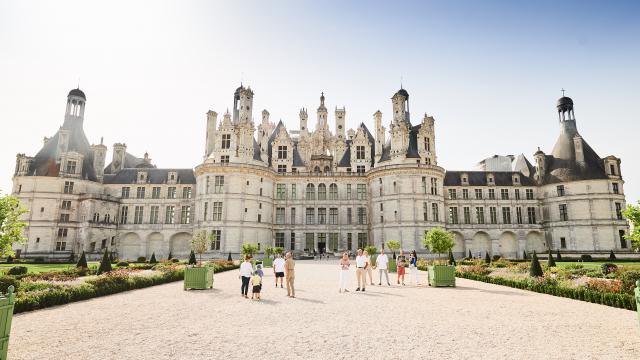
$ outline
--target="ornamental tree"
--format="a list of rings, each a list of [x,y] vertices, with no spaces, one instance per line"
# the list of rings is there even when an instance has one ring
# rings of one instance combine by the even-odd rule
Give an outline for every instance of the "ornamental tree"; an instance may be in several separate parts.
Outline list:
[[[206,231],[202,230],[198,231],[197,231],[191,242],[192,251],[199,254],[200,262],[202,261],[202,254],[206,252],[208,244],[208,240],[206,235]]]
[[[112,271],[112,267],[111,263],[107,249],[106,248],[102,259],[97,273],[98,275]]]
[[[557,261],[562,261],[561,253],[559,249],[557,249],[556,253],[556,257]]]
[[[548,252],[548,264],[547,262],[548,267],[556,267],[556,263],[553,257],[553,255],[551,249],[549,249]]]
[[[258,245],[254,243],[243,243],[241,247],[241,253],[245,256],[253,257],[258,251]]]
[[[611,250],[609,256],[609,260],[614,261],[616,260],[616,257],[613,251],[614,250]]]
[[[470,248],[468,251],[468,259],[472,259],[473,258]]]
[[[155,256],[155,252],[153,252],[151,257],[149,261],[149,263],[153,264],[157,263],[157,260]]]
[[[397,259],[396,258],[395,252],[400,249],[401,245],[399,241],[395,240],[388,240],[386,243],[387,248],[393,252],[393,259]]]
[[[197,263],[194,251],[192,250],[191,250],[188,263],[190,265],[195,265]]]
[[[274,248],[272,247],[267,247],[264,249],[264,253],[267,258],[270,258],[275,252]]]
[[[87,269],[88,267],[85,252],[83,251],[76,265],[77,268]]]
[[[12,248],[12,243],[24,243],[27,239],[23,235],[23,229],[28,225],[19,219],[22,214],[23,214],[29,211],[21,206],[19,201],[15,196],[6,195],[0,199],[0,257],[12,256],[15,254]]]
[[[429,249],[433,253],[438,254],[438,260],[441,254],[446,253],[452,249],[455,245],[453,233],[446,231],[441,228],[437,227],[430,230],[425,234],[422,241],[424,246]]]
[[[364,250],[368,252],[369,256],[372,256],[377,254],[378,252],[377,248],[374,246],[369,245],[364,248]]]
[[[542,277],[544,274],[541,266],[536,253],[534,249],[530,269],[530,276],[533,277]]]
[[[633,225],[633,231],[629,235],[625,235],[625,239],[630,240],[631,244],[632,250],[636,250],[640,249],[640,199],[637,205],[634,206],[630,204],[628,204],[626,209],[622,213],[623,216],[630,221]]]
[[[491,258],[488,252],[488,250],[485,254],[485,262],[486,264],[490,264],[491,262]]]
[[[451,249],[449,251],[449,259],[448,261],[449,265],[457,266],[455,265],[457,265]]]

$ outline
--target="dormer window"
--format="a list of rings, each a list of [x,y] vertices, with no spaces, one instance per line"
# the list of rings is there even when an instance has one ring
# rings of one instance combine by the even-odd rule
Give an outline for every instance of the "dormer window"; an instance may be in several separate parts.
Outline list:
[[[167,177],[169,183],[175,183],[177,180],[177,173],[174,171],[169,171]]]
[[[494,179],[493,175],[488,175],[487,178],[487,182],[489,185],[493,185],[494,183]]]
[[[138,182],[145,182],[147,178],[147,176],[146,172],[138,172]]]
[[[466,185],[470,184],[468,182],[468,174],[464,173],[465,174],[461,174],[461,183],[462,185]]]
[[[518,175],[513,175],[513,178],[512,179],[514,184],[519,185],[517,184],[521,184],[520,183],[519,179],[520,180]]]
[[[278,159],[287,159],[287,146],[278,146]]]

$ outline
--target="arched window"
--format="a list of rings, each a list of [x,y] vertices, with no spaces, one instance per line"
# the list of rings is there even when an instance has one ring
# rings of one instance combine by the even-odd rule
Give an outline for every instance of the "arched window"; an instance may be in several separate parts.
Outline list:
[[[315,200],[315,186],[312,184],[308,184],[306,188],[306,199],[311,200]]]
[[[316,173],[320,173],[320,168],[321,167],[317,166],[314,168],[314,172]]]
[[[337,185],[334,183],[330,185],[329,190],[329,199],[332,200],[337,200],[338,198],[338,192]]]
[[[326,185],[324,184],[319,184],[318,187],[318,200],[326,200]]]
[[[324,169],[324,173],[326,174],[330,174],[331,171],[329,166],[325,166]]]

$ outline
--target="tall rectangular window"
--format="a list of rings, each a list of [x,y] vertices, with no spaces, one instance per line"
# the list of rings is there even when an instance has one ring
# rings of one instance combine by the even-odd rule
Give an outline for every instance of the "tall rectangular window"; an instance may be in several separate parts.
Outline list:
[[[347,208],[347,224],[352,224],[353,220],[352,222],[352,208],[348,207],[350,208]]]
[[[338,242],[338,233],[329,233],[328,247],[327,251],[337,252],[339,247]]]
[[[567,205],[565,204],[560,204],[559,207],[559,213],[560,221],[567,221],[568,219]]]
[[[356,146],[356,159],[359,160],[364,160],[365,158],[365,146]]]
[[[222,202],[213,202],[212,211],[212,221],[221,221],[222,219]]]
[[[527,211],[528,223],[531,224],[535,224],[536,222],[536,216],[535,207],[527,207]]]
[[[495,200],[495,189],[488,189],[488,198],[491,200]]]
[[[326,225],[326,217],[327,213],[326,212],[326,208],[318,208],[318,224],[324,225],[325,223]]]
[[[190,199],[192,196],[192,188],[190,187],[184,187],[183,189],[182,198],[186,199]]]
[[[191,221],[191,206],[186,205],[181,207],[181,224],[189,224]]]
[[[352,233],[347,233],[347,250],[351,251],[352,249],[353,251],[353,244],[352,237]]]
[[[615,208],[616,216],[618,220],[622,220],[623,218],[622,214],[622,210],[621,203],[617,202],[615,204]]]
[[[454,200],[457,199],[457,193],[456,189],[448,189],[449,196],[449,200],[450,199]]]
[[[66,172],[70,174],[75,174],[76,172],[76,161],[73,161],[69,160],[68,162],[67,160],[67,165]]]
[[[275,235],[275,246],[277,247],[284,248],[284,240],[285,242],[284,236],[285,234],[281,232],[277,232]]]
[[[439,220],[439,211],[437,203],[433,203],[431,204],[432,210],[432,218],[434,222],[438,222]]]
[[[520,191],[519,189],[515,189],[514,192],[515,201],[516,200],[520,200]]]
[[[175,213],[175,206],[166,206],[165,219],[165,224],[172,224],[174,223]]]
[[[452,224],[458,224],[458,208],[456,207],[450,207],[449,210],[449,222]]]
[[[144,199],[145,197],[145,187],[137,187],[136,194],[136,198],[139,199]]]
[[[175,199],[176,197],[176,187],[168,187],[167,192],[167,198],[170,199]]]
[[[69,194],[73,193],[74,182],[72,181],[65,181],[64,188],[64,192],[65,194]]]
[[[612,183],[612,189],[614,194],[619,194],[619,187],[618,183]]]
[[[297,188],[296,184],[292,184],[291,187],[291,199],[297,199]]]
[[[523,219],[522,208],[520,207],[516,207],[516,220],[517,224],[523,224]]]
[[[143,219],[143,206],[135,206],[134,213],[134,224],[141,224]]]
[[[294,207],[292,207],[290,211],[290,224],[296,224],[296,208]]]
[[[367,233],[358,233],[358,248],[363,249],[368,245]]]
[[[351,184],[347,184],[346,186],[347,186],[346,192],[347,190],[346,196],[347,194],[347,200],[351,200],[352,197],[352,193]]]
[[[567,246],[566,245],[566,241],[565,237],[561,237],[560,240],[562,250],[563,248],[564,250]]]
[[[210,250],[219,251],[221,248],[221,230],[212,230],[212,232],[210,236]]]
[[[484,208],[482,207],[476,207],[476,220],[478,224],[483,224],[485,223]]]
[[[508,200],[509,198],[509,194],[508,189],[501,189],[501,199],[504,200]]]
[[[421,188],[422,186],[422,192],[425,194],[427,194],[427,184],[426,177],[422,177]]]
[[[121,198],[125,199],[129,198],[130,192],[130,188],[128,187],[122,187],[121,190]]]
[[[319,184],[318,187],[318,200],[326,200],[327,196],[326,184]]]
[[[627,241],[625,237],[625,231],[623,230],[619,230],[619,234],[620,246],[622,249],[626,249],[627,247]]]
[[[358,207],[357,212],[358,220],[358,224],[362,225],[367,224],[367,212],[365,207]]]
[[[214,179],[214,193],[223,193],[224,189],[224,176],[215,176]]]
[[[511,224],[511,208],[509,207],[502,207],[502,211],[503,223],[506,224]]]
[[[431,178],[431,195],[436,195],[438,194],[437,189],[438,183],[436,178]]]
[[[208,202],[204,202],[203,215],[203,221],[207,221],[208,217]]]
[[[276,199],[281,200],[282,200],[286,199],[286,184],[276,184]]]
[[[490,220],[491,224],[497,224],[497,208],[495,207],[490,207]]]
[[[366,184],[357,184],[357,199],[360,200],[365,200],[367,199],[366,190]]]
[[[338,223],[338,209],[336,208],[330,208],[329,211],[329,224],[332,225],[337,225]]]
[[[329,189],[329,199],[332,200],[338,200],[338,189],[337,184],[333,183],[334,184],[330,184]]]
[[[150,209],[150,218],[149,223],[152,224],[158,224],[159,214],[159,206],[151,206]]]
[[[160,197],[160,187],[153,187],[152,190],[152,199],[159,199]]]
[[[278,159],[287,159],[287,155],[288,151],[287,150],[287,146],[278,146]]]
[[[313,225],[315,222],[315,209],[313,208],[306,208],[306,224]]]
[[[295,245],[296,240],[296,236],[295,232],[291,232],[290,235],[290,250],[295,250],[296,246]]]
[[[427,202],[423,202],[423,221],[428,221],[428,204]]]
[[[276,224],[284,224],[285,222],[285,208],[276,208]]]
[[[224,149],[229,149],[230,147],[231,135],[229,134],[224,134],[222,135],[221,148]]]
[[[470,224],[471,222],[470,211],[470,207],[463,207],[463,216],[464,224]]]
[[[128,206],[123,206],[121,207],[120,216],[120,224],[127,224],[128,220]]]
[[[462,189],[462,196],[464,200],[468,200],[469,198],[469,190],[467,189]]]
[[[482,193],[482,189],[474,189],[475,193],[475,198],[477,199],[481,199],[483,198]]]
[[[557,196],[565,196],[565,190],[564,185],[559,185],[555,188],[557,188]]]
[[[305,250],[308,251],[312,251],[315,249],[314,238],[314,233],[305,233]]]
[[[533,189],[526,189],[525,191],[526,195],[526,199],[529,200],[533,200],[534,198]]]

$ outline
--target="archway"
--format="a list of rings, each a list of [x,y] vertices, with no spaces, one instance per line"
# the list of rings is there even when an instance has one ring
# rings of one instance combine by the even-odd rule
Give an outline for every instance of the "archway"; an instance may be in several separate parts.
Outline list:
[[[147,254],[149,258],[154,252],[157,259],[162,259],[166,258],[169,254],[165,254],[164,237],[161,233],[157,232],[153,232],[147,237],[148,247]]]
[[[544,238],[540,232],[532,231],[527,234],[526,239],[526,249],[527,253],[531,254],[534,250],[538,253],[546,252],[547,248],[544,239]]]
[[[170,241],[170,250],[173,257],[187,258],[189,254],[191,249],[191,244],[192,234],[184,232],[180,232],[175,234],[171,236]]]
[[[491,253],[491,240],[488,234],[484,232],[477,232],[473,237],[471,249],[473,257],[484,257],[487,252]]]
[[[466,256],[465,255],[464,240],[464,236],[460,233],[456,232],[453,232],[455,245],[454,246],[452,250],[454,257],[458,258]]]
[[[517,249],[518,249],[516,236],[513,232],[507,231],[501,234],[499,239],[500,249],[500,256],[507,258],[517,258]]]
[[[141,251],[142,243],[140,236],[136,233],[131,232],[125,234],[121,237],[119,249],[119,257],[122,259],[131,259],[129,260],[137,259],[137,257],[142,256],[143,251]]]

